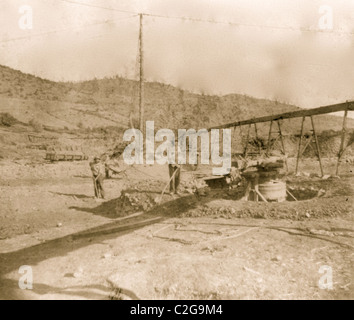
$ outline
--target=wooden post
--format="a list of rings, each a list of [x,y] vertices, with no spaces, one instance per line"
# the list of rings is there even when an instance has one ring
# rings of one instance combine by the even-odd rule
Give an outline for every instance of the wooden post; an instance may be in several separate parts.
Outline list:
[[[340,150],[339,150],[337,163],[336,170],[336,176],[338,176],[339,171],[339,167],[341,159],[341,158],[345,150],[344,146],[346,133],[346,124],[347,120],[348,110],[345,110],[344,116],[343,118],[343,122],[341,139]]]
[[[258,134],[257,124],[255,122],[254,125],[256,137],[257,142],[258,146],[258,151],[261,156],[261,147],[259,139]]]
[[[242,148],[244,152],[243,139],[243,137],[242,126],[239,126],[240,143],[240,150],[239,148],[240,153]],[[242,157],[244,154],[245,153],[242,153]]]
[[[315,139],[316,146],[318,159],[319,161],[321,173],[322,177],[324,174],[323,170],[321,157],[319,144],[317,136],[315,129],[313,118],[313,116],[310,116],[313,130],[313,135]]]
[[[236,128],[237,127],[233,127],[232,135],[231,144],[231,151],[232,149],[231,153],[233,154],[237,152],[233,151],[236,150],[237,141],[235,140],[236,134],[235,136]]]
[[[269,157],[270,147],[271,142],[272,128],[273,120],[270,121],[270,126],[268,140],[267,150],[267,154]]]
[[[288,171],[288,164],[286,155],[285,146],[282,133],[280,121],[279,120],[277,121],[278,125],[280,138],[281,139],[282,151],[285,157],[286,171],[287,173]]]
[[[248,147],[249,141],[250,132],[251,124],[249,124],[247,134],[246,142],[244,150],[244,158],[248,157],[247,156]]]
[[[265,198],[259,191],[260,190],[255,190],[255,191],[260,198],[265,202],[268,202]]]
[[[259,202],[257,201],[259,200],[258,197],[259,197],[258,192],[259,176],[259,174],[256,174],[254,180],[253,191],[254,189],[254,196],[253,201]]]
[[[296,197],[287,189],[286,190],[286,191],[291,197],[292,198],[296,201],[298,201]]]
[[[301,151],[301,156],[303,155],[309,145],[312,149],[313,149],[316,154],[316,151],[314,150],[312,145],[311,144],[313,137],[314,136],[312,136],[308,138],[304,146]]]
[[[298,154],[297,158],[295,174],[297,175],[298,173],[299,163],[302,155],[302,151],[301,149],[302,145],[303,133],[304,129],[304,125],[305,119],[307,117],[303,117],[302,120],[300,136],[300,138],[298,150]]]
[[[256,138],[258,138],[258,134],[257,125],[258,124],[254,123],[255,133],[256,134]]]
[[[144,133],[144,104],[143,100],[144,94],[144,65],[143,44],[143,14],[139,14],[140,18],[139,42],[140,69],[139,82],[139,89],[140,87],[139,94],[139,123],[140,131]]]

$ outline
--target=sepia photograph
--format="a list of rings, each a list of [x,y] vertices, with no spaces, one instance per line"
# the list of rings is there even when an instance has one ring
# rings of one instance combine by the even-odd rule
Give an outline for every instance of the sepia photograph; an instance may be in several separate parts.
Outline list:
[[[152,315],[159,318],[188,315],[228,317],[227,302],[239,300],[354,300],[354,0],[0,0],[0,300],[120,300],[124,316]]]

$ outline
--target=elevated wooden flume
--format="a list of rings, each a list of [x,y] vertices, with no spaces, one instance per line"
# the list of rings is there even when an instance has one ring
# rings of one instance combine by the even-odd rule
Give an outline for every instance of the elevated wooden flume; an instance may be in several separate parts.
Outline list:
[[[324,175],[319,144],[313,120],[313,116],[327,114],[337,112],[344,111],[342,131],[340,149],[337,156],[336,176],[338,175],[340,162],[346,148],[345,144],[346,128],[346,123],[348,111],[354,111],[354,101],[347,101],[343,103],[320,107],[312,109],[300,110],[278,114],[244,120],[211,127],[207,130],[218,129],[234,128],[246,125],[249,125],[247,139],[243,156],[247,157],[247,148],[249,140],[249,134],[251,126],[254,125],[256,134],[257,136],[257,129],[256,124],[270,122],[270,126],[267,151],[270,152],[272,129],[273,122],[277,122],[279,130],[278,133],[282,143],[282,151],[285,156],[285,148],[284,146],[280,120],[295,118],[302,118],[300,140],[298,150],[296,168],[296,173],[297,175],[300,160],[305,150],[312,140],[314,140],[316,147],[316,151],[320,166],[322,176]],[[304,137],[304,124],[306,117],[310,117],[312,128],[312,136],[307,139],[304,147],[302,146]]]
[[[311,109],[301,110],[290,112],[274,115],[267,116],[245,120],[234,122],[209,128],[209,130],[214,129],[219,129],[235,127],[244,125],[274,121],[286,119],[304,117],[325,114],[342,111],[354,111],[354,101],[350,101],[352,102],[348,102],[327,106]]]

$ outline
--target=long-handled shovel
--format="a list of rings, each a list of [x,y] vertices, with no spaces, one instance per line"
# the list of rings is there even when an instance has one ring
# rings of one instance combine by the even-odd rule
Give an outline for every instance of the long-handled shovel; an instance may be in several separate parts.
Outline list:
[[[97,186],[97,181],[98,175],[97,178],[93,177],[94,186],[95,188],[96,198],[99,198],[99,194]]]
[[[164,188],[159,198],[158,198],[154,201],[158,204],[161,203],[162,199],[163,196],[167,188],[170,184],[170,183],[180,169],[180,168],[181,167],[177,168],[177,171],[176,169],[168,182]]]

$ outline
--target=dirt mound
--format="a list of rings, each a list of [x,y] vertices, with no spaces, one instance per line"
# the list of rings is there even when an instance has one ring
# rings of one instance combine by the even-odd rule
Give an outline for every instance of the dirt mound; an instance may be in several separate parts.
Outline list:
[[[117,216],[124,216],[133,213],[141,211],[149,211],[160,201],[161,193],[164,187],[164,183],[160,181],[142,181],[138,184],[133,184],[122,191],[120,197],[114,200],[114,202],[112,205],[112,211]],[[167,200],[168,195],[163,195],[162,202]]]
[[[280,203],[271,203],[244,201],[239,201],[240,195],[244,194],[244,186],[226,192],[222,190],[213,190],[207,196],[201,197],[195,196],[183,197],[175,201],[164,205],[164,210],[168,212],[171,216],[182,217],[199,217],[210,216],[229,219],[240,218],[279,219],[299,220],[318,219],[338,217],[348,217],[352,212],[354,200],[353,194],[352,181],[350,178],[342,179],[331,179],[323,180],[320,178],[311,178],[293,177],[288,183],[288,189],[296,196],[299,201],[295,201],[289,198],[288,201]]]
[[[204,184],[201,188],[201,182],[191,181],[182,183],[180,189],[183,196],[171,195],[169,194],[167,189],[162,197],[161,194],[167,182],[157,181],[143,181],[137,186],[135,185],[121,192],[121,196],[114,201],[114,205],[112,205],[112,211],[118,216],[125,216],[125,215],[141,211],[150,212],[166,215],[166,208],[170,214],[174,215],[182,212],[191,205],[189,198],[192,198],[194,203],[200,195],[202,188],[204,191]]]
[[[229,219],[238,218],[278,219],[301,220],[330,218],[337,217],[344,217],[350,215],[354,198],[347,199],[349,198],[342,197],[341,201],[333,202],[333,199],[325,198],[320,198],[298,202],[270,203],[264,203],[246,202],[242,203],[232,201],[225,204],[211,203],[196,209],[192,209],[182,214],[182,217],[200,217],[211,216],[219,218],[225,218]]]
[[[8,113],[0,113],[0,126],[10,127],[16,124],[20,124],[21,122],[19,121],[14,117]]]
[[[141,211],[146,211],[150,209],[154,206],[155,202],[155,199],[149,194],[145,193],[133,192],[134,193],[123,192],[120,198],[117,199],[116,204],[116,208],[115,206],[116,213],[120,214],[123,212],[127,214],[136,212]]]

